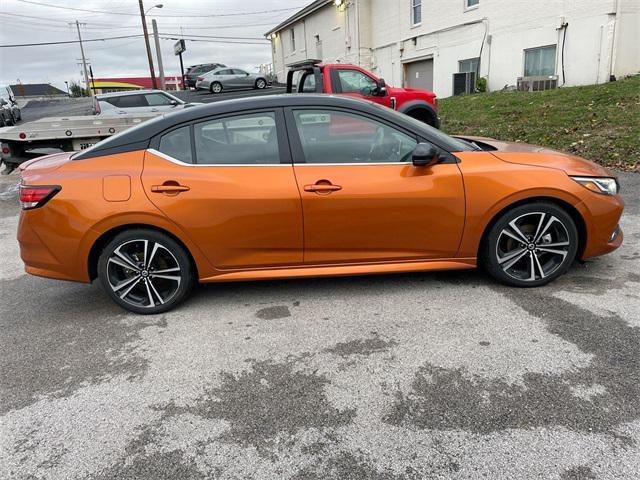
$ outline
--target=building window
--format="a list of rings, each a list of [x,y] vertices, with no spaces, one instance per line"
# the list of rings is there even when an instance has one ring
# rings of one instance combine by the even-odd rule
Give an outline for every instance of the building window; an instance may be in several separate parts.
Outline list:
[[[467,9],[476,8],[479,4],[479,0],[464,0],[465,2],[465,8]]]
[[[295,41],[295,31],[293,27],[290,31],[291,50],[293,52],[295,52],[296,48]]]
[[[421,23],[421,16],[422,0],[411,0],[412,4],[412,25],[417,25]]]
[[[459,61],[459,73],[472,72],[479,72],[479,58],[472,58],[468,59]]]
[[[524,75],[525,77],[534,76],[551,76],[555,75],[556,69],[556,45],[530,49],[525,50]]]

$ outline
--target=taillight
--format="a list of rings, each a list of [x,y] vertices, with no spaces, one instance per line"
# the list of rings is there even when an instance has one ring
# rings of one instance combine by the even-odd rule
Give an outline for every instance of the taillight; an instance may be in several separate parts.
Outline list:
[[[204,80],[204,77],[197,77],[197,81],[201,81]]]
[[[99,101],[94,97],[94,106],[95,114],[98,115],[101,113],[101,109]]]
[[[20,185],[19,195],[21,206],[23,210],[38,208],[45,204],[60,191],[61,187],[59,186],[38,186]]]

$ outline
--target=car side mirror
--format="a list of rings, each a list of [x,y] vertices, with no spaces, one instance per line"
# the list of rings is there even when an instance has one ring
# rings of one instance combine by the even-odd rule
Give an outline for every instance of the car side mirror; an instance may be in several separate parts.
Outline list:
[[[429,167],[434,165],[438,163],[439,159],[438,151],[435,146],[429,143],[418,143],[414,149],[412,153],[412,162],[414,166],[419,167]]]
[[[387,92],[386,87],[386,83],[384,79],[380,78],[378,81],[378,85],[376,94],[379,96],[386,96]]]
[[[175,106],[179,105],[177,104],[179,103],[175,100],[171,100],[170,103],[170,105]]]

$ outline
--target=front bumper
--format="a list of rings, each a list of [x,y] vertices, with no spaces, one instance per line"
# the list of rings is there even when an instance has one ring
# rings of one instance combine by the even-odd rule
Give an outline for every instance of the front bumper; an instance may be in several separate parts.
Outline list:
[[[615,250],[622,245],[624,238],[623,232],[619,224],[624,208],[624,202],[619,195],[609,197],[594,193],[589,193],[588,195],[578,207],[586,223],[586,237],[585,248],[580,258],[585,259],[606,254]]]

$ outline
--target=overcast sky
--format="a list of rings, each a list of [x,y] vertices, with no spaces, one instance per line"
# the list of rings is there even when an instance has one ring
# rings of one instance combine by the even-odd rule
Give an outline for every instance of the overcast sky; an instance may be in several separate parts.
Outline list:
[[[18,0],[0,0],[0,45],[77,40],[77,28],[66,23],[80,21],[83,40],[88,39],[140,34],[142,30],[137,0],[33,0],[33,4]],[[156,18],[160,34],[175,34],[194,35],[206,36],[263,38],[264,33],[312,0],[156,0],[143,0],[146,10],[162,2],[163,8],[154,8],[148,13],[147,22],[151,33],[151,18]],[[14,84],[19,80],[23,83],[50,83],[64,90],[64,81],[79,81],[83,78],[78,63],[81,58],[79,44],[26,47],[0,48],[0,84]],[[143,37],[84,43],[85,54],[92,66],[95,77],[123,77],[150,76]],[[187,42],[187,50],[183,55],[185,66],[198,63],[219,62],[254,71],[261,63],[271,63],[270,45],[265,41],[247,40],[258,44],[237,43]],[[160,40],[166,76],[179,75],[179,60],[173,53],[174,40]],[[151,39],[156,75],[157,67],[153,37]],[[293,9],[279,12],[253,13],[281,9]],[[71,9],[95,10],[90,12]],[[63,8],[50,7],[44,4],[58,6]]]

